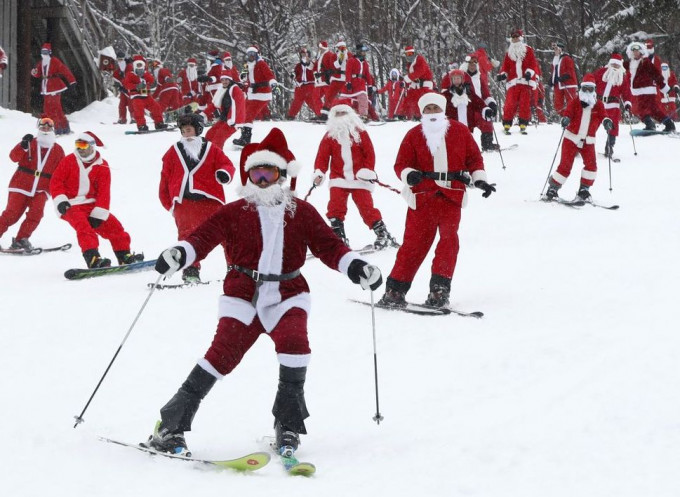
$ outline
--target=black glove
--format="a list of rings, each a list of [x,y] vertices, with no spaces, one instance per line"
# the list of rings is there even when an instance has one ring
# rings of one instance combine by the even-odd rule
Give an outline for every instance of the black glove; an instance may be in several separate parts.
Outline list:
[[[489,108],[493,110],[495,116],[495,113],[496,115],[498,109],[497,104],[496,102],[490,102],[488,105]]]
[[[216,174],[217,181],[222,184],[227,184],[231,181],[231,177],[230,176],[226,171],[222,170],[218,170],[215,174]]]
[[[495,110],[489,107],[485,109],[484,108],[483,118],[488,121],[492,121],[496,114]]]
[[[92,217],[88,217],[88,221],[90,225],[93,229],[97,229],[102,224],[104,220],[97,218]]]
[[[210,81],[210,77],[207,75],[201,75],[197,76],[197,81],[203,83],[208,82]]]
[[[371,265],[359,259],[355,259],[349,265],[347,274],[352,282],[356,284],[360,284],[364,290],[368,289],[375,290],[382,285],[382,277],[380,269],[376,266]]]
[[[407,184],[410,186],[414,186],[421,182],[423,179],[423,174],[421,171],[415,170],[410,172],[409,172],[406,179],[407,179]]]
[[[345,87],[347,91],[352,91],[352,86],[351,82],[347,82],[345,86]]]
[[[62,201],[57,205],[57,209],[58,211],[62,216],[66,214],[67,211],[71,208],[71,204],[67,201]]]
[[[507,79],[507,74],[503,73],[497,75],[496,80],[499,82],[501,82]]]
[[[32,141],[34,137],[32,134],[27,134],[22,137],[21,144],[21,146],[24,150],[28,150],[30,141]]]
[[[405,86],[405,82],[404,81],[400,81],[399,83],[399,87],[402,88],[406,87]]]
[[[532,76],[530,71],[526,71],[524,74],[524,78],[526,81],[530,81]]]
[[[562,128],[566,128],[570,123],[570,118],[568,117],[562,117],[561,122],[561,124]]]
[[[606,131],[609,131],[613,129],[614,125],[613,121],[609,118],[605,118],[602,124]]]
[[[184,248],[180,246],[174,246],[174,247],[164,250],[157,259],[155,266],[155,270],[164,276],[169,277],[186,264],[186,252]]]
[[[70,84],[69,87],[70,90],[75,91],[76,89],[77,82],[74,82]]]
[[[484,193],[481,195],[485,198],[488,198],[492,193],[496,191],[495,184],[488,184],[486,181],[482,180],[477,180],[474,184],[475,187],[484,190]]]
[[[559,82],[563,82],[569,80],[571,78],[569,74],[567,74],[560,76],[558,79]]]

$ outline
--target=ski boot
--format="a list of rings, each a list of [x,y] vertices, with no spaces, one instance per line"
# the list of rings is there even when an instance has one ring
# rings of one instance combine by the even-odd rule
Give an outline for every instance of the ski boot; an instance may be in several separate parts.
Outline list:
[[[331,227],[334,232],[343,242],[349,248],[349,242],[346,236],[344,228],[344,222],[337,218],[331,218],[329,219]]]
[[[481,141],[482,151],[494,151],[500,149],[499,145],[493,143],[493,133],[487,132],[481,134]]]
[[[149,131],[149,127],[145,124],[143,125],[139,125],[137,128],[138,131],[142,132]]]
[[[504,133],[505,135],[509,135],[511,134],[510,131],[512,124],[512,122],[510,121],[503,121],[503,125]]]
[[[83,256],[89,269],[111,267],[111,260],[106,258],[102,258],[99,253],[97,249],[90,249],[83,252]]]
[[[168,128],[168,124],[164,122],[158,122],[160,123],[155,123],[155,129],[158,130],[163,130]]]
[[[589,187],[587,186],[581,185],[577,193],[575,200],[581,200],[585,202],[592,203],[592,197],[590,193],[589,192]]]
[[[399,308],[406,307],[407,303],[405,299],[406,294],[410,288],[410,283],[406,282],[401,282],[388,277],[386,281],[385,293],[378,302],[379,305],[386,307],[394,307]]]
[[[375,222],[372,229],[373,229],[377,236],[377,237],[373,245],[376,250],[381,250],[387,248],[388,246],[397,248],[401,246],[392,236],[387,230],[384,221],[380,220]]]
[[[426,307],[443,308],[449,306],[450,291],[451,279],[441,276],[432,274],[430,282],[430,292],[424,304]]]
[[[28,252],[33,250],[34,248],[27,238],[17,239],[12,237],[12,243],[10,249],[16,250],[20,249]]]
[[[676,129],[675,125],[673,121],[670,117],[666,117],[661,123],[665,126],[664,131],[665,132],[672,132],[676,130]]]
[[[233,144],[237,146],[243,147],[251,142],[252,134],[252,127],[247,127],[245,126],[241,128],[241,136],[238,138],[233,140]]]
[[[655,131],[656,131],[656,126],[653,120],[650,116],[647,116],[642,120],[645,125],[644,130]]]
[[[197,284],[201,282],[199,268],[194,266],[191,266],[184,269],[182,275],[182,279],[184,283],[191,284]]]
[[[520,119],[519,121],[520,133],[520,134],[524,135],[528,135],[527,131],[528,121]]]
[[[299,434],[285,426],[280,421],[276,420],[275,423],[275,438],[276,450],[278,454],[284,457],[293,457],[296,450],[298,449],[300,442]]]
[[[144,261],[144,253],[138,254],[134,254],[129,251],[124,250],[120,251],[116,251],[114,252],[116,256],[119,266],[126,265]]]
[[[139,444],[144,447],[151,448],[157,451],[185,457],[191,457],[191,453],[188,449],[183,432],[176,432],[172,433],[167,429],[161,427],[161,422],[159,419],[154,428],[153,433],[146,442]]]
[[[558,197],[558,194],[559,186],[552,184],[550,184],[544,196],[544,200],[549,201],[551,201]]]

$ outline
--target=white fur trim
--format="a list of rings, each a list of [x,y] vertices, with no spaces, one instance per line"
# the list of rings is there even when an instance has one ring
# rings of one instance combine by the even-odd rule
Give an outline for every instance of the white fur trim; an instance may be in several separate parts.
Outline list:
[[[261,150],[253,153],[247,158],[245,163],[244,168],[247,171],[256,166],[261,165],[273,165],[283,170],[287,169],[287,163],[284,158],[280,155],[267,150]]]
[[[225,185],[230,184],[233,178],[232,177],[227,170],[223,169],[219,169],[219,170],[215,172],[215,177],[219,184]],[[229,178],[227,182],[225,183],[221,183],[221,182],[217,176],[217,172],[220,171],[222,171],[226,173],[227,174]]]
[[[100,207],[94,207],[91,212],[89,216],[94,218],[103,220],[104,221],[108,219],[110,214],[111,213],[107,210]]]
[[[292,368],[296,368],[307,367],[311,359],[311,354],[286,354],[280,353],[276,355],[280,364],[280,365]]]
[[[293,160],[288,163],[285,169],[287,170],[287,174],[288,178],[297,177],[302,168],[302,163],[296,160]]]
[[[185,249],[186,255],[186,260],[184,265],[179,269],[182,269],[191,266],[196,260],[196,251],[192,245],[185,241],[178,241],[175,246],[179,246]]]
[[[595,180],[597,175],[597,171],[590,171],[583,169],[581,174],[581,178],[583,179],[590,180]]]
[[[472,182],[473,184],[477,181],[481,180],[487,182],[487,176],[485,170],[477,170],[473,171],[471,176]]]
[[[434,92],[428,92],[421,96],[417,103],[420,111],[422,114],[425,107],[430,104],[434,104],[438,106],[442,111],[446,111],[446,97],[438,93]]]
[[[556,172],[552,174],[552,179],[559,184],[562,185],[567,181],[567,177],[563,176],[563,175]]]
[[[202,358],[197,361],[197,365],[205,371],[215,377],[216,379],[221,380],[224,376],[217,371],[205,358]]]
[[[348,276],[348,268],[352,261],[357,260],[363,260],[357,253],[353,252],[349,252],[343,256],[340,260],[338,264],[338,271]]]
[[[256,315],[256,311],[251,302],[238,298],[225,295],[219,296],[218,311],[218,318],[229,317],[236,319],[246,325],[250,325],[253,321]]]

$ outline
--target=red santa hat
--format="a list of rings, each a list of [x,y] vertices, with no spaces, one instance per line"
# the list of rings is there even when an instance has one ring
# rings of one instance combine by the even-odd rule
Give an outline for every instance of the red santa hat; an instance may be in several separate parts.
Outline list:
[[[623,64],[623,59],[622,55],[617,52],[613,52],[610,57],[609,62],[608,60],[608,65],[617,64],[620,66]]]
[[[220,75],[220,80],[225,79],[232,79],[233,81],[233,77],[231,73],[232,72],[226,71],[228,70],[223,70]]]
[[[404,49],[404,54],[407,55],[411,55],[415,54],[415,48],[412,46],[406,46]]]
[[[196,64],[197,64],[197,59],[193,57],[191,57],[187,59],[187,64],[191,63]]]
[[[52,46],[51,43],[44,43],[41,48],[41,50],[48,50],[51,54],[52,50]]]
[[[434,92],[428,92],[421,96],[418,102],[418,106],[421,113],[422,114],[426,106],[430,104],[434,104],[438,106],[442,111],[445,111],[447,102],[446,97],[438,93]]]
[[[328,49],[328,42],[324,40],[323,40],[319,42],[318,47],[321,49]]]
[[[242,186],[245,186],[248,179],[248,171],[253,167],[266,165],[278,167],[281,171],[285,171],[288,178],[291,178],[291,189],[294,190],[295,180],[302,166],[288,148],[286,139],[282,131],[277,128],[272,128],[268,135],[259,143],[252,143],[245,146],[241,154],[240,161],[240,173]]]
[[[227,51],[225,51],[222,55],[222,60],[231,59],[232,57],[231,53]]]
[[[523,30],[519,29],[514,29],[510,34],[510,38],[512,38],[516,37],[523,38]]]
[[[255,45],[251,45],[246,49],[246,53],[250,52],[254,52],[259,53],[259,48]]]
[[[81,132],[76,138],[76,141],[84,141],[90,143],[91,146],[104,147],[104,145],[100,138],[91,131]]]
[[[146,62],[145,58],[141,55],[138,54],[133,56],[133,67],[136,68],[143,68],[146,66]]]
[[[647,49],[649,50],[654,48],[654,41],[651,39],[647,39],[645,43]]]
[[[347,46],[345,41],[344,40],[340,40],[335,44],[335,48],[346,48]]]
[[[208,55],[212,57],[216,57],[219,56],[219,50],[215,49],[208,51]]]
[[[453,78],[457,76],[460,77],[463,82],[464,82],[465,78],[465,74],[463,70],[456,68],[449,72],[450,76],[451,82],[453,82]]]
[[[586,86],[590,86],[595,87],[596,83],[594,75],[590,73],[586,74],[586,76],[585,74],[581,83],[581,87]]]

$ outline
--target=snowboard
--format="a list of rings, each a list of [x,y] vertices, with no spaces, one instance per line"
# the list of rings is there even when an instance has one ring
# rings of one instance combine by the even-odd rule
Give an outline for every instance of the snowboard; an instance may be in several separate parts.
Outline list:
[[[651,130],[643,129],[632,129],[630,132],[631,135],[635,137],[640,137],[658,135],[666,135],[676,137],[676,136],[680,137],[680,133],[676,131]]]
[[[157,455],[168,458],[188,462],[193,462],[224,469],[231,469],[244,472],[253,471],[260,469],[268,464],[271,458],[270,454],[263,452],[255,452],[235,459],[223,460],[212,460],[181,456],[163,452],[137,444],[132,444],[104,437],[98,437],[101,441],[135,449],[153,455]]]
[[[65,278],[71,280],[79,280],[108,275],[140,272],[143,271],[152,270],[156,263],[156,259],[119,266],[115,266],[100,268],[76,268],[67,270],[64,274]]]

